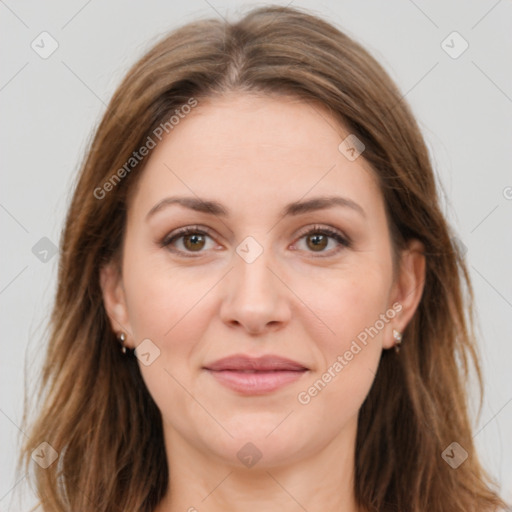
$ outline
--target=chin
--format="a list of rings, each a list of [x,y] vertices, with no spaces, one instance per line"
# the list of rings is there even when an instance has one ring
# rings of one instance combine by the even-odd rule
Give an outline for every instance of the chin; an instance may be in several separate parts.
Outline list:
[[[248,418],[239,417],[236,422],[225,424],[226,428],[233,436],[226,435],[211,437],[211,432],[203,432],[204,436],[201,444],[215,456],[221,459],[227,465],[260,469],[277,467],[299,461],[310,452],[314,453],[318,448],[319,435],[304,430],[304,426],[294,425],[291,419],[293,412],[285,421],[286,414],[281,415],[278,421],[267,419],[258,420],[252,415]]]

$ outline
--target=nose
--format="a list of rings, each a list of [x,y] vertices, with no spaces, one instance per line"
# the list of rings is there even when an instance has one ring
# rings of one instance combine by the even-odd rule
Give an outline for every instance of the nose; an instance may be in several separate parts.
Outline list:
[[[266,249],[253,261],[249,263],[236,253],[233,256],[233,270],[226,276],[223,286],[224,297],[220,313],[222,321],[233,328],[245,329],[249,333],[254,335],[281,329],[289,322],[291,316],[290,291],[271,258],[266,255],[271,251]]]

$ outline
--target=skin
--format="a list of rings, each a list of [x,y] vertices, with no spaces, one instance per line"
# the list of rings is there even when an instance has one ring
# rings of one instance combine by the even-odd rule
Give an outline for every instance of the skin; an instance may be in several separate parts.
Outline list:
[[[363,155],[351,162],[337,148],[349,133],[322,108],[291,98],[234,93],[199,104],[153,151],[129,202],[121,268],[112,263],[101,268],[101,282],[105,304],[114,331],[127,333],[126,345],[133,348],[147,338],[161,351],[148,367],[139,361],[142,376],[162,414],[172,493],[165,495],[156,512],[194,511],[295,511],[299,510],[358,512],[353,493],[353,467],[358,412],[371,387],[382,351],[394,347],[393,327],[402,333],[421,299],[425,269],[422,243],[413,240],[402,254],[400,272],[393,281],[391,244],[382,195]],[[309,369],[299,380],[263,396],[244,396],[219,384],[202,366],[236,352],[252,355],[275,354],[298,361]],[[371,326],[397,302],[402,308],[308,404],[301,404],[296,397],[319,379],[365,328]],[[287,203],[325,195],[340,195],[360,204],[366,215],[339,206],[282,218],[279,214]],[[166,206],[147,218],[148,213],[161,199],[177,195],[219,201],[232,213],[226,217],[196,212],[179,205]],[[174,240],[174,248],[193,256],[176,254],[159,243],[178,228],[197,225],[210,228],[212,234],[193,240],[182,238]],[[353,241],[348,248],[331,239],[304,234],[316,226],[334,228]],[[238,255],[235,249],[250,235],[264,250],[251,264]],[[239,460],[236,453],[250,441],[263,456],[250,469]]]

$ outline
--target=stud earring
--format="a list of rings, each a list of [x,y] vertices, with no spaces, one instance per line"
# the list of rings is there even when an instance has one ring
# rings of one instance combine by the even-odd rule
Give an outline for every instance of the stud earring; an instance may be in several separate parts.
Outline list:
[[[398,353],[399,352],[402,341],[402,333],[401,333],[395,329],[393,329],[393,336],[395,340],[395,343],[394,347],[395,353]]]
[[[119,334],[118,339],[121,344],[121,350],[123,354],[126,354],[127,350],[126,346],[124,346],[124,343],[126,339],[126,336],[123,332]]]

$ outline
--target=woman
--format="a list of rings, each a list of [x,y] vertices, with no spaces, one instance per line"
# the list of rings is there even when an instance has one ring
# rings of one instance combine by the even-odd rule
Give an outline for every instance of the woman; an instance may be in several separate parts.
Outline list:
[[[481,385],[473,328],[465,313],[472,308],[471,282],[438,204],[436,186],[424,141],[409,108],[385,71],[363,48],[331,25],[298,9],[270,7],[255,10],[236,23],[204,20],[180,28],[158,43],[131,69],[113,97],[94,138],[79,177],[62,238],[58,288],[43,381],[40,411],[24,450],[24,461],[34,469],[39,498],[44,511],[221,511],[302,510],[428,512],[495,511],[504,506],[475,454],[466,400],[467,373],[473,365]]]

